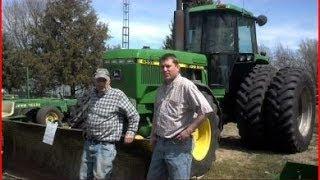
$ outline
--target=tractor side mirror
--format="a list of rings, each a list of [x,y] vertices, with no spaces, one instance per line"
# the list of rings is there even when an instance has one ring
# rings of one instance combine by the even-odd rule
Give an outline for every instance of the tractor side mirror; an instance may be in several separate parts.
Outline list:
[[[263,15],[259,15],[259,16],[255,18],[256,22],[259,26],[263,26],[264,25],[267,23],[267,17]]]

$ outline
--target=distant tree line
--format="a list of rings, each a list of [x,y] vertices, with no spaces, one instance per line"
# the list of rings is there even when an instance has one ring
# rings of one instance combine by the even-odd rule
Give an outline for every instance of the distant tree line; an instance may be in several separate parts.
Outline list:
[[[102,57],[103,53],[106,49],[105,43],[110,37],[107,25],[98,21],[97,15],[91,5],[91,0],[6,0],[4,4],[3,12],[4,16],[4,31],[3,36],[4,50],[3,54],[4,58],[3,65],[3,87],[10,93],[22,91],[26,92],[27,84],[27,71],[29,76],[29,85],[34,96],[45,96],[48,92],[53,91],[62,86],[70,86],[71,97],[74,97],[77,90],[87,88],[91,83],[93,74],[96,68],[102,65]]]
[[[266,52],[267,56],[270,57],[270,61],[272,65],[279,69],[283,67],[299,67],[304,69],[309,73],[310,77],[314,83],[316,83],[317,77],[317,60],[318,54],[317,47],[318,41],[315,39],[303,39],[305,40],[301,40],[299,44],[298,49],[294,50],[288,47],[281,44],[279,44],[272,50],[264,45],[260,45],[259,50],[260,48],[260,52],[262,51]]]

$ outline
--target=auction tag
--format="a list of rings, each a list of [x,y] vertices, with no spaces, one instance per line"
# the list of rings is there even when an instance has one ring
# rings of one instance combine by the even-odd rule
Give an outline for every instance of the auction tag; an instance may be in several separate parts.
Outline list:
[[[56,123],[48,122],[46,126],[45,132],[43,137],[43,141],[42,142],[47,144],[52,145],[54,140],[55,135],[58,125],[57,121]]]

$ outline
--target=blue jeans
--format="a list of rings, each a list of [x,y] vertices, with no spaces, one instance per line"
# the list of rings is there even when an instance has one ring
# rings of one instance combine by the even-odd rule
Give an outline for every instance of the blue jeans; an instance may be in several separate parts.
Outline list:
[[[114,158],[115,160],[116,153],[116,149],[114,144],[105,142],[98,143],[98,142],[89,141],[85,140],[84,147],[82,156],[82,160],[80,168],[80,175],[79,175],[81,180],[92,179],[111,179],[112,165]]]
[[[172,139],[158,138],[158,139],[154,149],[147,177],[147,180],[168,179],[190,179],[190,175],[192,159],[192,153],[191,155],[192,147],[192,140],[191,138],[185,141],[181,142],[177,140]]]

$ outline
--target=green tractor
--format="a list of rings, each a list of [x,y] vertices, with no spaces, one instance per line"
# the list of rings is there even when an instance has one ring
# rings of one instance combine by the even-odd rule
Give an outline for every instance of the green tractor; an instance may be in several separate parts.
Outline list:
[[[223,125],[229,122],[237,123],[241,140],[249,148],[267,148],[272,150],[292,153],[306,150],[312,137],[315,120],[315,88],[308,75],[303,70],[296,68],[285,68],[278,70],[269,64],[269,59],[264,52],[259,53],[256,38],[256,22],[260,27],[267,22],[267,18],[263,15],[256,17],[250,12],[231,4],[213,4],[188,8],[189,1],[182,2],[178,0],[175,15],[174,39],[176,49],[180,51],[142,49],[127,49],[108,51],[105,55],[105,67],[111,71],[112,86],[123,90],[132,100],[141,116],[141,120],[139,132],[139,139],[148,139],[153,111],[153,105],[157,88],[162,82],[162,77],[159,65],[159,57],[166,53],[174,53],[180,61],[181,74],[194,82],[215,110],[215,115],[210,115],[193,135],[195,146],[193,152],[192,176],[199,176],[207,172],[215,158],[215,152]]]

